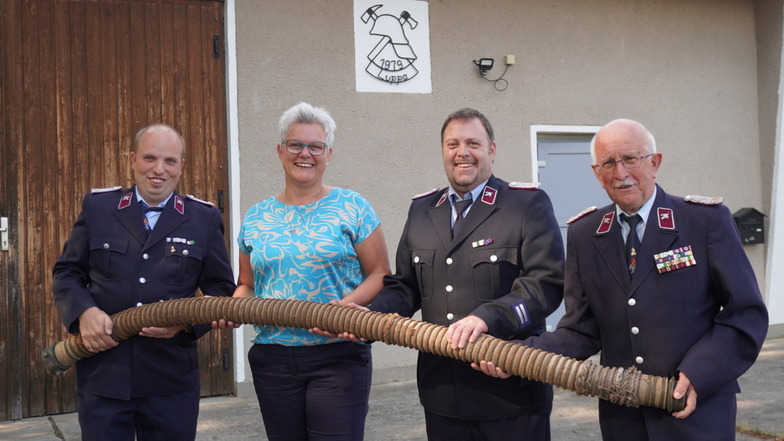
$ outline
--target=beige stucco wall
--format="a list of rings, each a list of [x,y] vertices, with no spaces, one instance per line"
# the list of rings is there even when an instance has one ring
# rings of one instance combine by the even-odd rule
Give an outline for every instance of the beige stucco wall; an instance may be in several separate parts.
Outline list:
[[[732,212],[742,207],[763,208],[758,111],[757,55],[754,2],[745,0],[594,1],[568,0],[458,0],[429,2],[432,94],[355,93],[353,4],[352,0],[236,0],[237,61],[241,212],[257,201],[279,192],[284,182],[275,150],[278,118],[282,111],[301,100],[328,108],[338,124],[334,154],[325,178],[328,184],[355,189],[369,199],[381,217],[392,258],[412,194],[446,185],[439,150],[439,129],[447,113],[467,105],[483,111],[495,125],[498,148],[495,174],[507,180],[531,181],[530,124],[601,125],[619,116],[641,120],[655,135],[665,160],[658,181],[672,194],[722,195]],[[501,93],[480,77],[471,60],[481,57],[495,57],[497,66],[487,75],[492,78],[500,74],[505,54],[515,54],[517,63],[507,71],[508,88]],[[764,281],[764,248],[750,245],[749,253],[760,281]],[[413,360],[407,351],[402,364]]]

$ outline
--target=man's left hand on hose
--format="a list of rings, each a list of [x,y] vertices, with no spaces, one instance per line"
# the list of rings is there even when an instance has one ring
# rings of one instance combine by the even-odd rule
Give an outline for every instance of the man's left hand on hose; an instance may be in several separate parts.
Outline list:
[[[696,390],[688,378],[683,372],[679,372],[679,378],[672,396],[676,399],[682,398],[685,393],[686,399],[686,407],[681,411],[672,413],[672,416],[683,420],[695,411],[697,404],[697,394]]]
[[[141,333],[140,331],[139,336],[154,338],[171,338],[180,332],[184,330],[188,326],[182,325],[178,326],[166,327],[143,327]]]
[[[474,315],[470,315],[450,325],[447,332],[446,337],[448,341],[451,345],[452,349],[463,349],[470,342],[474,342],[483,333],[487,332],[488,328],[484,320]]]

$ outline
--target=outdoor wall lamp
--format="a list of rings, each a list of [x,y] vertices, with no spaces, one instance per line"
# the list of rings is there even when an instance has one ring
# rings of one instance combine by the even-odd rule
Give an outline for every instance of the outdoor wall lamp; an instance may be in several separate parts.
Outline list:
[[[473,63],[478,67],[480,75],[486,80],[492,82],[496,90],[503,91],[508,87],[508,82],[503,78],[509,67],[515,63],[515,55],[506,55],[504,58],[505,70],[497,79],[491,79],[487,78],[487,72],[492,69],[494,62],[494,58],[481,58],[477,60],[473,60]]]
[[[478,60],[473,60],[474,64],[477,65],[480,71],[480,74],[484,76],[487,71],[492,69],[494,62],[494,58],[481,58]]]

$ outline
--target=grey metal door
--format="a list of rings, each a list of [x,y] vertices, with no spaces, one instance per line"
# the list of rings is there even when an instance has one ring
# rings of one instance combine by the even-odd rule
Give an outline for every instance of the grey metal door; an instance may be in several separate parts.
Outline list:
[[[539,181],[552,200],[556,218],[559,224],[564,244],[566,243],[567,220],[588,207],[593,205],[601,207],[610,203],[609,199],[596,178],[591,168],[590,145],[592,134],[550,134],[538,136],[537,140]],[[563,303],[560,308],[547,319],[548,329],[554,329],[558,321],[564,314]]]

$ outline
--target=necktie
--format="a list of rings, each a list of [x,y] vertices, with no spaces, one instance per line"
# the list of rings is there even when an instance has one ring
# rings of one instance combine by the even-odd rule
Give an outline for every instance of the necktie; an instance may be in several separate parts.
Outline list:
[[[147,212],[162,212],[163,208],[162,206],[150,207],[145,201],[141,200],[139,202],[142,212],[143,216],[142,218],[146,233],[149,237],[149,235],[152,230],[147,217]]]
[[[637,214],[630,216],[622,213],[620,216],[622,220],[626,222],[630,226],[630,230],[627,236],[625,246],[629,273],[633,274],[636,268],[637,260],[637,251],[640,247],[640,241],[637,232],[637,226],[642,220],[641,216]]]
[[[457,232],[462,220],[464,217],[464,213],[471,204],[472,202],[472,196],[469,192],[466,199],[457,200],[457,195],[453,195],[454,206],[457,216],[452,227],[452,236],[454,237]]]

